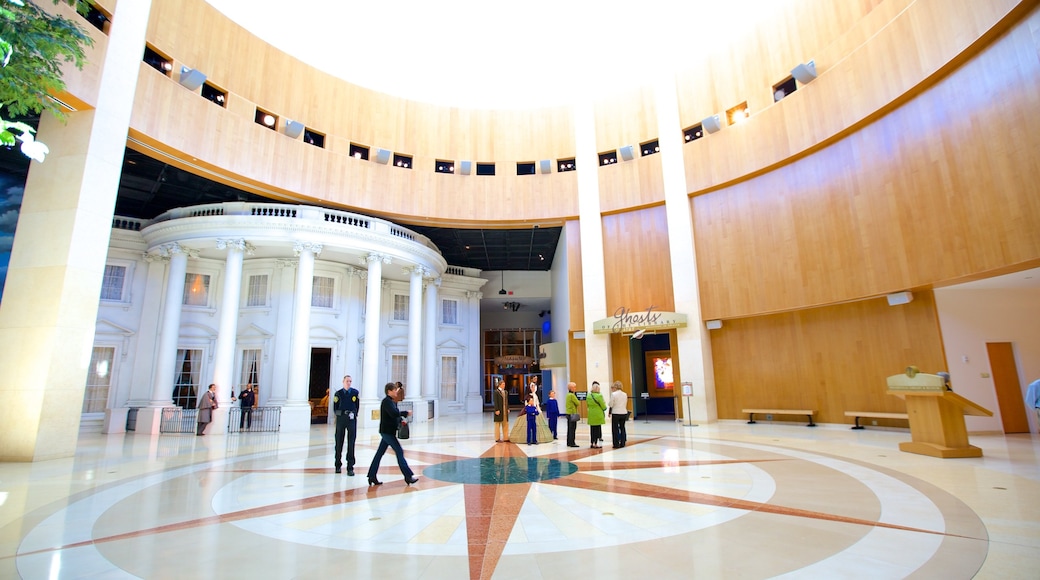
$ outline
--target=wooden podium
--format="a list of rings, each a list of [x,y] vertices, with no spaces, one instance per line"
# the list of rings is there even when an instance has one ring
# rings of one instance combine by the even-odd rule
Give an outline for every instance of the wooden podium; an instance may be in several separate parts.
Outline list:
[[[901,451],[943,458],[982,457],[982,450],[969,444],[964,415],[992,416],[992,412],[947,389],[943,377],[916,372],[916,367],[909,367],[906,373],[888,377],[888,394],[905,399],[911,433],[912,441],[900,443],[899,447]]]

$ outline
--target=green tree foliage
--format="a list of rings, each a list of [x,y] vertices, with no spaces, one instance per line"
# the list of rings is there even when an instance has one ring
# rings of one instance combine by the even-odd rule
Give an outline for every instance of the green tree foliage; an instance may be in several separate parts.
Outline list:
[[[5,114],[14,117],[47,111],[59,118],[65,118],[61,108],[50,96],[62,92],[65,87],[61,74],[61,67],[69,62],[81,70],[85,62],[84,48],[93,44],[93,40],[78,23],[63,17],[50,14],[29,0],[0,0],[0,103],[5,109]],[[23,151],[28,155],[24,143],[32,143],[33,128],[23,123],[8,121],[0,115],[0,144],[14,146],[16,138],[23,141]],[[75,6],[82,14],[90,7],[85,0],[54,0],[54,4],[64,3]]]

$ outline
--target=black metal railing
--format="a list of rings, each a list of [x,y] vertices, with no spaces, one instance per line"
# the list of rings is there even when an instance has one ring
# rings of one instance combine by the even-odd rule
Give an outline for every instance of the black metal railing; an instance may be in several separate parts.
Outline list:
[[[257,407],[244,416],[240,407],[230,407],[228,418],[228,433],[249,432],[278,432],[280,427],[280,415],[281,407]],[[160,433],[195,433],[197,428],[198,409],[171,407],[162,408],[160,427]]]
[[[281,407],[254,407],[251,412],[244,412],[239,406],[230,408],[228,429],[228,433],[249,432],[278,432],[280,425],[280,415]]]

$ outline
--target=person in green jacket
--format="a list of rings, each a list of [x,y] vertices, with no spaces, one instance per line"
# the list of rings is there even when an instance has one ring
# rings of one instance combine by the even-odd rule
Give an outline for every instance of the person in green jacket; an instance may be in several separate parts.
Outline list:
[[[591,448],[601,448],[600,442],[603,440],[602,433],[602,426],[605,422],[605,413],[607,405],[600,391],[600,386],[597,381],[593,381],[587,402],[588,410],[588,421],[590,426],[591,436]]]
[[[567,443],[568,447],[578,447],[575,440],[577,425],[580,416],[578,415],[579,403],[575,393],[576,389],[576,383],[570,381],[567,385],[568,389],[568,393],[566,397],[565,409],[567,416],[567,423],[568,427],[567,436]]]

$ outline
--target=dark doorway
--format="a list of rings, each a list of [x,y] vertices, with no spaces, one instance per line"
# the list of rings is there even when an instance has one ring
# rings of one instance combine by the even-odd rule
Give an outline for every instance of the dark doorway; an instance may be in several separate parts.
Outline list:
[[[312,348],[311,353],[309,387],[309,399],[320,399],[325,396],[326,390],[330,388],[331,383],[331,368],[332,348]]]

